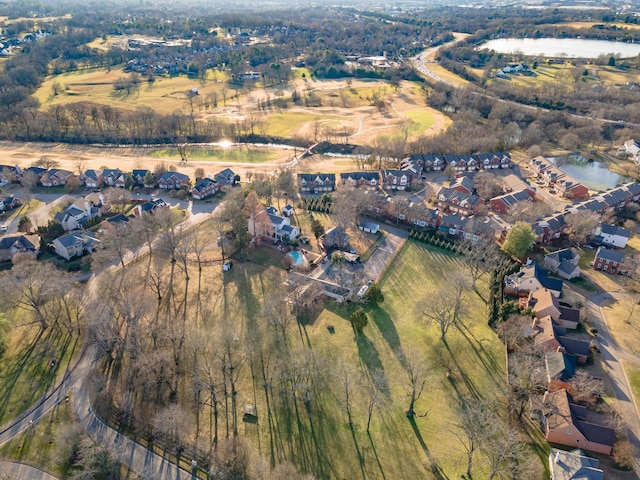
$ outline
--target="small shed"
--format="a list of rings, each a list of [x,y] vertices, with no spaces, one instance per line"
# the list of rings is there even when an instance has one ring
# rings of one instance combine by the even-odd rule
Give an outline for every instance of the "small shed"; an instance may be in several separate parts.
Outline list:
[[[378,224],[371,222],[366,221],[362,221],[359,225],[359,229],[365,232],[370,233],[378,233],[379,229],[379,224]]]
[[[293,215],[293,210],[294,212],[293,206],[288,204],[282,208],[282,215],[286,217],[291,217],[289,216]]]

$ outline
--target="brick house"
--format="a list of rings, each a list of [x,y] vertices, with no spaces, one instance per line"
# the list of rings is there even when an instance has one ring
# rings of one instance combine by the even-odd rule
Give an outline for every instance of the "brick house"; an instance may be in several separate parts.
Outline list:
[[[606,248],[601,246],[597,250],[592,265],[594,269],[606,272],[612,274],[631,274],[624,269],[625,255],[624,253]]]
[[[522,190],[502,195],[495,197],[490,200],[491,208],[493,211],[503,214],[507,214],[510,208],[519,203],[527,201],[532,201],[535,197],[535,192],[530,189],[524,189]]]
[[[406,171],[396,170],[382,170],[381,175],[383,188],[390,190],[405,191],[410,185],[411,177],[410,173]]]
[[[318,173],[316,174],[298,174],[297,179],[299,191],[303,195],[307,193],[315,194],[326,193],[334,191],[336,186],[336,179],[335,174],[324,174]]]
[[[192,187],[191,192],[192,198],[197,200],[201,200],[217,193],[220,189],[218,184],[216,181],[209,178],[205,178],[200,180]]]
[[[469,195],[447,187],[442,187],[437,194],[437,202],[439,207],[448,211],[465,215],[474,215],[480,211],[484,204],[484,200],[481,198],[474,195]]]
[[[158,179],[158,187],[161,189],[180,189],[182,185],[190,186],[190,178],[186,175],[179,172],[167,172]]]
[[[364,171],[362,172],[357,172],[341,173],[340,176],[342,185],[348,185],[356,187],[362,187],[370,189],[374,189],[380,185],[380,172]]]
[[[589,197],[589,189],[581,183],[573,182],[568,180],[562,179],[556,183],[555,187],[558,193],[559,194],[566,198],[580,199]]]

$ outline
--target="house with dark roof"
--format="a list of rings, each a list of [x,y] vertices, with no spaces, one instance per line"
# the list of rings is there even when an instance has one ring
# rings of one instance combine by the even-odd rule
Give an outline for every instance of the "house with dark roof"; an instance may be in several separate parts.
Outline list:
[[[123,172],[119,169],[104,169],[102,173],[104,184],[108,186],[115,186],[116,182]]]
[[[603,271],[607,273],[614,274],[628,274],[624,271],[623,267],[625,260],[625,253],[605,248],[601,246],[597,249],[595,257],[592,265],[595,270]]]
[[[587,187],[580,183],[565,179],[563,179],[556,182],[555,187],[558,193],[559,194],[566,198],[575,199],[580,199],[589,197],[589,190]]]
[[[576,329],[580,321],[580,311],[560,305],[558,298],[548,289],[545,288],[530,292],[526,303],[527,307],[531,308],[538,319],[549,315],[555,324],[567,329]]]
[[[158,180],[158,188],[163,189],[180,189],[183,185],[190,186],[190,178],[185,174],[178,172],[173,172],[169,171],[162,175]]]
[[[192,187],[191,192],[192,198],[197,200],[201,200],[209,197],[220,191],[220,187],[217,181],[209,178],[204,178],[200,180]]]
[[[139,186],[143,186],[145,181],[146,176],[147,176],[150,171],[146,169],[134,169],[131,174],[135,185]]]
[[[640,183],[636,182],[631,182],[633,183],[628,183],[621,186],[620,188],[625,188],[629,193],[630,194],[631,202],[638,202],[640,199]]]
[[[341,173],[340,177],[342,185],[346,185],[371,189],[377,188],[380,183],[380,176],[379,172],[367,171],[362,171],[358,172]]]
[[[544,256],[544,267],[562,278],[569,280],[580,276],[579,261],[580,257],[575,249],[571,248],[555,251]]]
[[[410,185],[411,180],[411,176],[409,172],[400,170],[392,170],[386,169],[381,171],[381,175],[383,188],[387,190],[392,190],[403,191],[407,189]]]
[[[533,230],[536,235],[536,243],[544,245],[548,244],[560,238],[560,237],[564,231],[565,223],[564,214],[560,213],[545,217],[534,222],[532,225]]]
[[[474,157],[469,155],[451,154],[444,155],[447,166],[451,166],[458,172],[463,172],[472,170],[476,169],[478,162]]]
[[[473,194],[474,190],[474,182],[472,178],[466,175],[457,175],[450,183],[449,188],[460,192],[469,195]]]
[[[628,230],[614,225],[600,224],[596,227],[594,242],[602,244],[610,247],[621,248],[625,248],[628,240],[632,233]]]
[[[277,209],[271,206],[262,210],[248,219],[248,232],[255,237],[262,238],[267,238],[282,241],[287,241],[299,237],[300,231],[298,227],[291,224],[290,219],[284,216],[278,215]]]
[[[542,174],[547,170],[554,166],[547,158],[542,156],[538,156],[530,160],[528,165],[528,169],[531,176],[535,178],[541,178]]]
[[[441,215],[438,221],[437,229],[440,231],[445,232],[449,235],[470,240],[475,244],[480,238],[480,232],[477,231],[475,222],[473,218],[458,214],[454,213],[450,214],[445,214]]]
[[[90,188],[98,188],[102,186],[104,179],[102,171],[90,169],[84,172],[84,173],[80,175],[79,180],[86,186]]]
[[[522,266],[519,271],[511,275],[505,277],[505,289],[507,293],[516,294],[535,292],[541,289],[548,289],[556,298],[560,297],[563,286],[562,280],[549,278],[543,268],[539,266],[537,262],[534,261],[529,264]]]
[[[533,201],[535,197],[535,192],[531,189],[527,188],[519,191],[509,193],[495,197],[490,200],[491,209],[495,212],[503,214],[507,214],[510,208],[511,208],[517,204],[523,202]]]
[[[3,195],[0,195],[0,211],[12,210],[22,204],[21,200],[17,197],[11,194],[7,194]]]
[[[93,232],[74,232],[62,236],[56,239],[52,243],[57,255],[68,260],[77,256],[81,256],[86,253],[92,253],[96,249],[100,242]]]
[[[551,447],[549,456],[550,480],[604,480],[604,472],[599,467],[599,460],[586,456],[579,448],[568,452]]]
[[[441,187],[437,194],[437,198],[438,206],[446,211],[466,215],[473,215],[479,212],[484,204],[484,200],[481,198],[474,195],[469,195],[447,187]]]
[[[0,262],[12,261],[16,254],[29,254],[35,259],[39,253],[40,245],[40,237],[37,235],[30,235],[18,234],[14,235],[4,236],[0,237]]]
[[[78,198],[75,202],[68,205],[61,211],[55,214],[54,219],[61,224],[65,231],[69,231],[78,229],[82,227],[84,223],[94,218],[103,215],[99,206],[94,204],[85,198]]]
[[[607,204],[603,201],[596,198],[592,198],[582,202],[568,206],[564,209],[571,213],[583,210],[589,211],[601,215],[606,213],[609,208]]]
[[[560,381],[565,382],[572,378],[575,373],[577,358],[562,352],[555,351],[545,353],[545,364],[547,375],[547,380],[550,384],[553,381]]]
[[[474,155],[478,161],[478,167],[484,170],[499,169],[497,168],[505,169],[511,167],[512,161],[509,153],[505,152],[499,152],[497,153],[478,153]]]
[[[335,174],[328,174],[319,173],[315,174],[297,174],[297,179],[299,191],[302,195],[310,193],[313,194],[318,194],[331,192],[335,190],[336,184],[336,179]]]
[[[75,177],[75,176],[72,172],[61,169],[51,169],[41,175],[40,179],[40,183],[45,187],[64,186],[70,178]]]
[[[221,187],[226,186],[232,186],[236,184],[236,174],[230,168],[226,168],[214,174],[214,179]]]
[[[105,232],[112,233],[116,232],[124,227],[128,225],[130,218],[121,213],[119,213],[106,219],[100,223],[100,228],[99,232],[103,233]]]
[[[21,169],[18,166],[0,165],[0,180],[5,181],[8,183],[13,182],[17,182],[19,179],[22,173]]]
[[[576,447],[589,451],[610,455],[616,438],[615,431],[611,428],[588,421],[588,413],[585,407],[574,404],[571,396],[564,388],[552,393],[546,392],[543,398],[543,405],[541,418],[546,440],[550,442],[575,448]]]

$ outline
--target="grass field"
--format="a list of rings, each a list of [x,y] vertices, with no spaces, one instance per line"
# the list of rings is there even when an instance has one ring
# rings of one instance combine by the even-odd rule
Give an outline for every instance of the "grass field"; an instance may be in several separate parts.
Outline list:
[[[322,115],[318,115],[311,113],[287,112],[285,113],[280,113],[268,116],[266,121],[267,125],[266,131],[268,135],[279,137],[288,137],[293,135],[306,124],[317,121],[321,122],[321,126],[335,126],[346,119],[338,116]]]
[[[467,80],[462,78],[448,70],[436,63],[428,63],[428,69],[438,76],[444,80],[453,84],[459,87],[464,87],[469,85],[471,83]]]
[[[404,114],[411,122],[409,134],[412,135],[418,135],[422,133],[432,126],[434,122],[434,118],[428,111],[422,110],[408,110],[403,112]]]
[[[241,149],[203,149],[193,148],[187,155],[189,159],[200,161],[225,162],[250,163],[263,163],[277,158],[277,154],[265,150]],[[164,148],[160,149],[155,149],[148,152],[149,157],[161,158],[180,159],[180,155],[176,148]]]
[[[65,372],[77,348],[77,341],[69,336],[57,334],[53,330],[41,331],[37,328],[14,328],[8,339],[6,352],[0,359],[0,425],[14,418],[40,398]],[[50,365],[51,359],[56,359],[55,367]]]
[[[41,206],[43,202],[36,199],[30,199],[28,202],[24,203],[19,207],[15,209],[11,210],[7,212],[6,218],[0,217],[0,219],[4,222],[8,221],[16,217],[28,214],[36,209]]]

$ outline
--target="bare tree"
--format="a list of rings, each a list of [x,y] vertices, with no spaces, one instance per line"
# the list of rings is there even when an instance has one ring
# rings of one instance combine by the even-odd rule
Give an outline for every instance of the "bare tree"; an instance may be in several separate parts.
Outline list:
[[[578,370],[569,382],[571,387],[571,395],[576,402],[592,402],[598,399],[603,391],[603,383],[601,379],[589,375],[587,371],[583,370]]]
[[[566,215],[565,216],[565,222],[568,228],[570,238],[572,242],[580,244],[585,243],[588,237],[593,235],[596,227],[600,221],[600,216],[594,212],[586,210],[580,210]]]
[[[466,456],[467,463],[466,472],[466,477],[471,478],[471,473],[475,453],[491,435],[493,426],[496,420],[496,416],[491,407],[487,403],[480,400],[471,399],[464,402],[459,416],[461,433],[455,433],[461,443]]]
[[[437,324],[440,330],[441,339],[446,342],[446,335],[451,327],[459,324],[467,308],[467,294],[468,284],[464,276],[457,274],[449,274],[446,279],[437,290],[424,301],[422,303],[422,313],[427,321]]]
[[[405,393],[409,400],[409,406],[405,412],[407,417],[412,418],[416,416],[420,417],[424,417],[428,414],[428,410],[423,414],[417,414],[415,411],[415,405],[421,396],[425,387],[427,380],[429,379],[430,365],[426,357],[417,351],[412,349],[407,349],[406,353],[400,350],[396,352],[397,357],[401,359],[405,370],[405,375],[403,384],[405,389]]]

